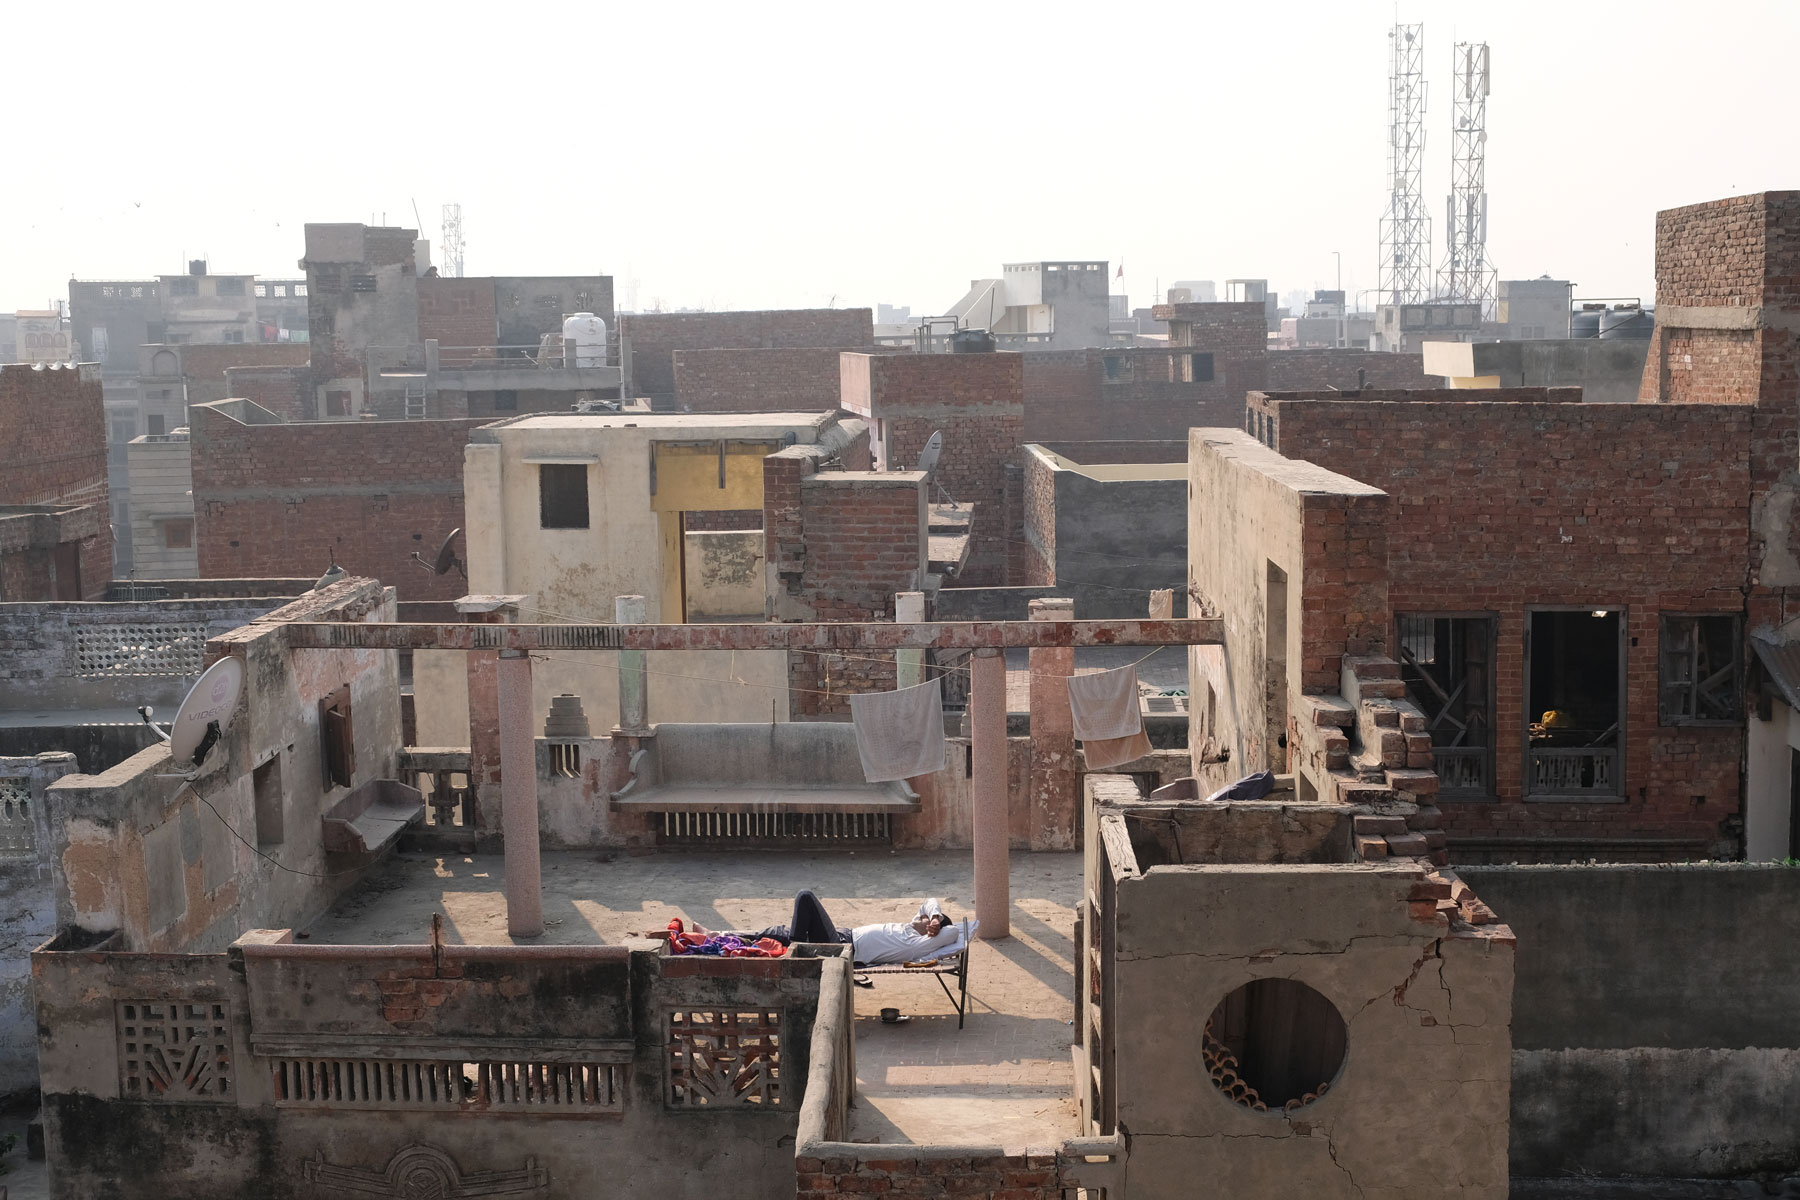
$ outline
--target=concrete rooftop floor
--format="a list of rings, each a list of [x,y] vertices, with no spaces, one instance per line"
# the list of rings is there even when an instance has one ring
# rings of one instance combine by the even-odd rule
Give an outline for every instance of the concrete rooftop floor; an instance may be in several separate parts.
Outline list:
[[[855,989],[858,1091],[850,1139],[884,1143],[999,1143],[1010,1150],[1051,1146],[1078,1133],[1071,1068],[1074,907],[1080,892],[1081,855],[1018,853],[1011,859],[1011,938],[977,943],[971,956],[968,1017],[963,1030],[935,978],[875,977],[876,987]],[[910,918],[923,898],[936,895],[954,917],[973,915],[972,860],[969,852],[758,852],[738,854],[670,852],[638,856],[613,852],[546,852],[542,858],[547,934],[529,944],[612,944],[678,917],[715,929],[758,927],[787,921],[794,891],[811,886],[841,926]],[[304,931],[313,943],[380,944],[428,941],[432,913],[444,914],[447,939],[468,944],[511,944],[505,921],[501,857],[403,855]],[[896,1006],[911,1019],[900,1025],[882,1025],[879,1010]]]

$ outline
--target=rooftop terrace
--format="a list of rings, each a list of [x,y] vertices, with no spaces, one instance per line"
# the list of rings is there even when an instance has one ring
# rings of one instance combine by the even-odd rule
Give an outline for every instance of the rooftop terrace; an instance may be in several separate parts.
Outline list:
[[[1053,1145],[1080,1132],[1071,1093],[1073,915],[1081,878],[1080,855],[1015,853],[1011,862],[1011,939],[976,942],[971,955],[968,1019],[962,1031],[936,979],[876,976],[876,987],[855,989],[857,1094],[849,1135],[851,1141],[895,1143],[998,1143],[1013,1151]],[[612,945],[678,917],[713,929],[759,927],[787,921],[794,891],[811,886],[843,926],[908,918],[925,896],[937,896],[955,918],[973,914],[972,862],[967,852],[805,854],[760,851],[745,855],[546,852],[542,859],[546,934],[528,944]],[[451,856],[405,854],[303,932],[314,944],[385,944],[428,940],[432,914],[443,914],[447,942],[507,945],[503,860],[499,855]],[[909,1021],[885,1026],[878,1017],[883,1006],[899,1007]]]

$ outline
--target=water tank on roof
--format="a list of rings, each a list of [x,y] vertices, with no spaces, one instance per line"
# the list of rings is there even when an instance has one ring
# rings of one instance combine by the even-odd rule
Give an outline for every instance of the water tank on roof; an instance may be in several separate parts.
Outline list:
[[[996,340],[987,329],[958,329],[951,335],[951,352],[957,354],[980,353],[992,353],[996,347]]]
[[[1601,312],[1583,309],[1572,312],[1570,324],[1570,337],[1576,339],[1597,338],[1600,332]]]
[[[1598,336],[1603,339],[1622,339],[1641,340],[1650,338],[1653,330],[1653,316],[1636,305],[1628,306],[1621,305],[1608,308],[1600,317]]]
[[[594,314],[584,312],[565,317],[563,322],[564,356],[565,364],[577,367],[605,367],[607,360],[607,329],[605,321]]]
[[[207,273],[207,261],[203,259],[190,260],[188,266],[188,273],[192,276],[205,276]]]

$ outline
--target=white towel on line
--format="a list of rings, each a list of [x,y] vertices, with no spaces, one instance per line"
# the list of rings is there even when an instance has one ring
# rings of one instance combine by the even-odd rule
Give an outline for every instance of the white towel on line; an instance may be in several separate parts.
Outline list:
[[[942,771],[947,761],[940,679],[890,692],[851,695],[850,701],[858,748],[867,781],[872,783],[909,779]]]
[[[1068,679],[1068,694],[1075,736],[1084,742],[1128,738],[1143,730],[1135,665],[1107,671],[1073,676]]]

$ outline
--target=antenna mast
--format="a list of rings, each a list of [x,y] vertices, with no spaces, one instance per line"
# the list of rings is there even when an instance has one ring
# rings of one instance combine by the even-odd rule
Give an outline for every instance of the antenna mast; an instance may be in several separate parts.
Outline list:
[[[1389,127],[1390,203],[1380,225],[1379,290],[1384,302],[1391,304],[1417,303],[1426,300],[1430,266],[1431,223],[1424,209],[1421,185],[1421,163],[1425,144],[1424,117],[1427,95],[1422,63],[1422,24],[1395,25],[1391,31]]]
[[[1452,130],[1453,147],[1451,191],[1447,199],[1447,256],[1438,280],[1444,300],[1481,304],[1483,320],[1494,319],[1496,273],[1488,262],[1485,247],[1487,224],[1487,196],[1485,190],[1485,113],[1490,84],[1488,44],[1458,43],[1455,47],[1455,71]]]
[[[460,203],[447,203],[442,206],[441,221],[441,237],[444,266],[443,275],[454,278],[462,278],[464,273],[464,243]]]

